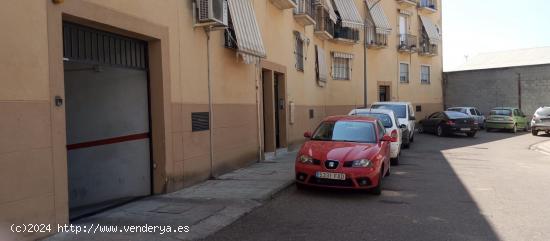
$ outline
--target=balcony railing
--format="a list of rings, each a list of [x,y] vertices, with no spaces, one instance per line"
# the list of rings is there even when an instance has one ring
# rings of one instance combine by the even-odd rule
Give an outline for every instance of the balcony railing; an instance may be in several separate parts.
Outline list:
[[[331,20],[327,11],[321,6],[317,6],[317,12],[315,20],[316,22],[315,29],[315,33],[319,38],[324,39],[330,39],[334,37],[334,24],[332,20]]]
[[[398,50],[400,51],[407,52],[416,52],[418,44],[418,40],[416,36],[409,34],[399,34],[398,46]]]
[[[334,34],[334,39],[337,40],[350,43],[357,43],[360,39],[358,30],[342,26],[340,22],[335,25]]]
[[[373,26],[367,26],[366,29],[366,37],[365,35],[366,43],[367,47],[372,48],[382,48],[387,47],[388,43],[388,35],[386,34],[381,34],[377,33],[375,27]]]
[[[422,10],[427,10],[433,12],[437,10],[437,0],[420,0],[418,4],[418,7]]]
[[[296,6],[294,9],[294,15],[296,20],[303,25],[311,25],[315,24],[314,15],[315,5],[315,1],[313,0],[295,0]]]
[[[430,43],[430,41],[426,38],[422,38],[420,41],[420,45],[418,51],[419,54],[425,56],[436,56],[438,53],[438,46],[439,45]]]

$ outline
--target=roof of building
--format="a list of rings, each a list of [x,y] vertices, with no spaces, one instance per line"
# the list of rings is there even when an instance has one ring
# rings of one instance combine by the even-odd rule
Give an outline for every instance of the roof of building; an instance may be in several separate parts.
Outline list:
[[[489,69],[511,67],[524,66],[537,65],[550,64],[550,46],[548,47],[543,47],[511,50],[505,51],[482,53],[469,58],[467,62],[452,71],[463,71],[472,70]]]

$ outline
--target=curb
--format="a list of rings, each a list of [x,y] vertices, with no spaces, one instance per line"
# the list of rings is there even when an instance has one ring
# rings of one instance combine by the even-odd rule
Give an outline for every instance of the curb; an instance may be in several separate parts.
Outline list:
[[[546,141],[539,142],[534,144],[529,147],[530,150],[537,151],[544,154],[549,155],[550,155],[550,140],[546,140]],[[545,144],[549,147],[543,147],[541,146],[545,146]]]

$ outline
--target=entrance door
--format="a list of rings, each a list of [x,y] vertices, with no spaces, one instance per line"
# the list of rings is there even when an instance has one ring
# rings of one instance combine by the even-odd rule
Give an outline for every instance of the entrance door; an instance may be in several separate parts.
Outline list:
[[[390,101],[390,86],[379,86],[379,101],[383,102],[386,101]]]
[[[70,218],[72,219],[104,209],[133,199],[151,194],[151,177],[148,78],[146,67],[146,43],[144,42],[64,22],[64,36],[66,119]]]
[[[275,152],[278,148],[283,148],[287,146],[286,139],[286,108],[285,104],[286,102],[285,95],[286,91],[284,74],[265,69],[262,72],[263,98],[262,96],[263,104],[264,149],[265,152]]]

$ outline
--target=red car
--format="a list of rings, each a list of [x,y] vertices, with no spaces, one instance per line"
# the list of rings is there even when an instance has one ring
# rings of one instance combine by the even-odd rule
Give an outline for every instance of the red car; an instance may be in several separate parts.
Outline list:
[[[309,139],[302,146],[296,158],[295,166],[296,180],[298,187],[309,186],[369,190],[378,195],[381,193],[382,179],[390,174],[390,149],[391,137],[385,133],[385,129],[382,123],[375,118],[354,116],[335,116],[324,119],[313,133],[307,132],[303,135]]]

